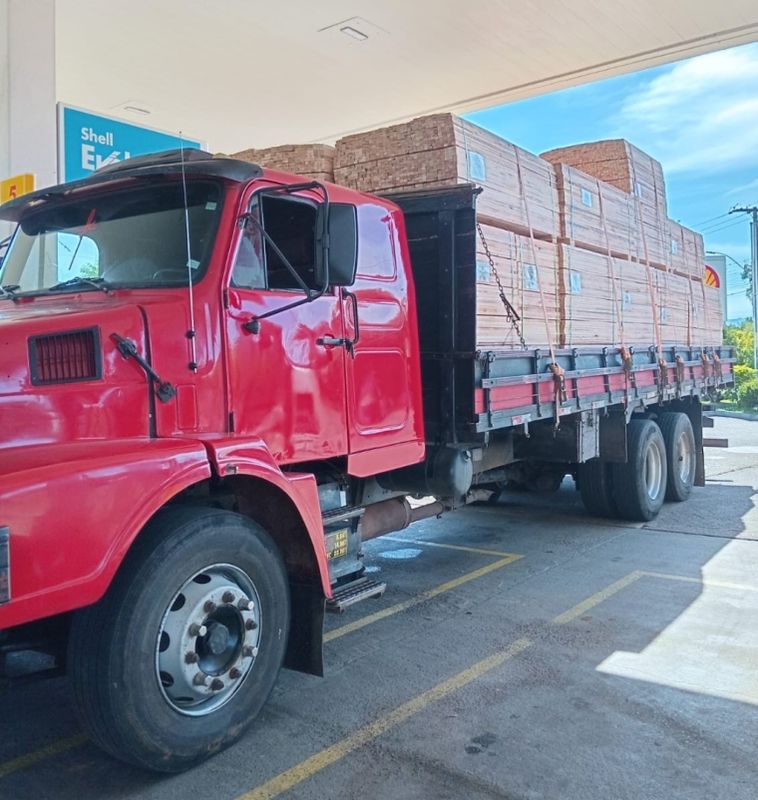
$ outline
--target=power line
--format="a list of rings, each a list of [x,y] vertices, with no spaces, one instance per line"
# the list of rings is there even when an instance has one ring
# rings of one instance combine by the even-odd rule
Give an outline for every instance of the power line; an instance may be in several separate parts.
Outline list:
[[[702,221],[695,224],[693,227],[697,229],[701,227],[701,226],[705,226],[714,221],[725,217],[729,216],[729,211],[719,215]]]
[[[715,228],[702,230],[701,233],[704,236],[710,236],[714,234],[731,228],[736,227],[742,224],[742,220],[738,220],[725,224],[723,224]]]

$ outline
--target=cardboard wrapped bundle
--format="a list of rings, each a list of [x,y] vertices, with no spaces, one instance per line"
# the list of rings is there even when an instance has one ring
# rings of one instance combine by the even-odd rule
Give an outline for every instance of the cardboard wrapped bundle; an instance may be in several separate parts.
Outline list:
[[[552,166],[538,157],[477,126],[446,113],[417,118],[409,122],[345,137],[336,142],[335,178],[338,183],[360,190],[379,194],[392,191],[420,189],[469,182],[475,183],[484,189],[477,202],[477,211],[481,220],[520,233],[527,233],[530,226],[538,237],[557,237],[559,232],[557,188]]]
[[[560,235],[567,243],[604,252],[609,248],[612,253],[624,256],[637,252],[637,233],[635,221],[635,211],[631,195],[575,168],[564,164],[555,164],[555,170],[559,195],[560,225]]]
[[[320,181],[334,182],[334,147],[322,144],[303,144],[299,145],[284,145],[258,149],[249,149],[232,154],[231,157],[283,172],[291,173]]]
[[[477,236],[476,285],[476,340],[478,348],[520,348],[519,331],[529,348],[559,346],[558,256],[556,245],[524,236],[494,226],[482,225],[484,234],[507,298],[521,319],[514,325],[509,321],[481,241]]]
[[[668,263],[668,252],[670,248],[668,241],[667,210],[664,176],[661,164],[646,153],[625,140],[618,139],[582,144],[556,149],[543,153],[541,157],[555,164],[565,164],[576,168],[631,195],[635,200],[636,222],[638,249],[632,254],[639,258],[647,258],[651,263],[666,267]]]

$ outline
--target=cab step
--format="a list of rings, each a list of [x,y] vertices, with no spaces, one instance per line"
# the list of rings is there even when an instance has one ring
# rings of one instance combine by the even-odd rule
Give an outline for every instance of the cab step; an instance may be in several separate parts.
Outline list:
[[[331,613],[341,613],[351,606],[366,599],[379,598],[384,594],[387,585],[383,582],[379,582],[366,578],[361,578],[341,586],[334,590],[333,597],[326,602],[326,610]]]

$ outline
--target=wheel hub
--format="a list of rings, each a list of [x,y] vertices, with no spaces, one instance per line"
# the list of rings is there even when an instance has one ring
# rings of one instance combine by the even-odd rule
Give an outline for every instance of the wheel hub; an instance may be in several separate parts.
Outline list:
[[[258,653],[261,631],[260,601],[252,580],[240,568],[218,563],[205,569],[188,579],[176,594],[164,615],[158,637],[156,652],[156,673],[164,697],[174,709],[184,714],[198,716],[210,713],[228,701],[239,688],[253,668]]]

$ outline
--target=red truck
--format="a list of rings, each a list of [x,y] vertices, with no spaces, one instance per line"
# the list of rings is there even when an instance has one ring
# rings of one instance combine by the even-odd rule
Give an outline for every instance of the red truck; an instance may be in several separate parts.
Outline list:
[[[381,594],[386,587],[364,576],[362,541],[496,494],[510,484],[547,489],[572,473],[590,513],[644,520],[655,516],[665,499],[684,501],[693,485],[704,485],[701,402],[732,381],[730,349],[651,346],[481,352],[475,348],[476,187],[467,185],[381,198],[194,151],[172,151],[108,166],[86,179],[37,191],[0,207],[0,218],[17,223],[0,271],[0,665],[21,649],[43,651],[68,673],[84,728],[103,749],[125,761],[164,772],[185,769],[239,738],[265,702],[282,666],[321,675],[323,614]]]

